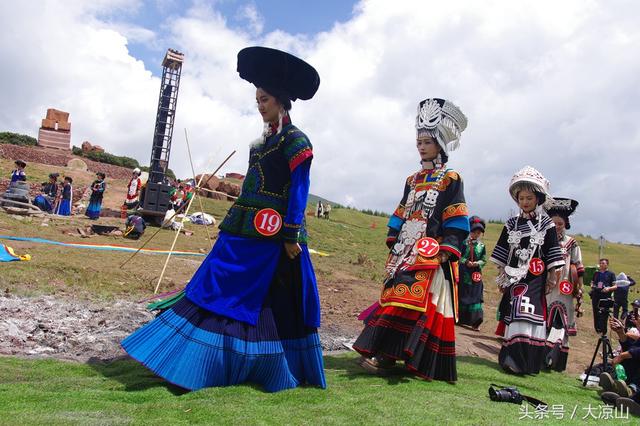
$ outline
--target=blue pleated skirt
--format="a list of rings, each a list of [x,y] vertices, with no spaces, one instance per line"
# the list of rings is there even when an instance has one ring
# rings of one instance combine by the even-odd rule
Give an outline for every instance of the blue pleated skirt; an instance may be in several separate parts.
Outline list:
[[[299,259],[292,261],[283,253],[278,263],[278,267],[255,325],[213,313],[197,305],[186,296],[155,319],[136,331],[122,342],[122,347],[133,358],[140,362],[159,376],[176,385],[191,390],[217,386],[228,386],[247,382],[259,384],[268,392],[274,392],[306,384],[326,388],[321,347],[316,328],[306,326],[303,317]]]
[[[71,215],[71,200],[66,200],[64,199],[60,201],[60,203],[57,214],[67,216]]]
[[[90,200],[90,202],[86,210],[85,215],[91,219],[98,219],[100,216],[100,214],[102,206],[102,199],[98,199],[96,200]]]

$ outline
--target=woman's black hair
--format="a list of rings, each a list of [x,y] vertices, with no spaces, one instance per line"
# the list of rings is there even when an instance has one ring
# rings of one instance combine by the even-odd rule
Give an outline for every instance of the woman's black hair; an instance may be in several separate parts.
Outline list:
[[[276,98],[276,99],[282,106],[285,111],[288,112],[292,109],[292,104],[288,94],[284,90],[267,87],[260,87],[266,92],[272,96]]]

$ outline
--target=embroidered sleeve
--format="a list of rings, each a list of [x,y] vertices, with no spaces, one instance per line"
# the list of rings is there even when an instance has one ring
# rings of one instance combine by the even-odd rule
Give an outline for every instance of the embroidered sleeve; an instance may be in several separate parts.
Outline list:
[[[440,195],[446,203],[446,205],[442,212],[441,220],[443,232],[441,245],[441,250],[447,251],[457,259],[461,256],[461,250],[462,244],[469,234],[469,227],[468,210],[465,202],[462,178],[454,171],[447,171],[442,183],[445,191]]]
[[[309,175],[310,173],[310,162],[305,162],[295,169],[291,175],[291,185],[289,191],[289,196],[287,212],[283,222],[282,236],[285,241],[290,242],[297,242],[304,219],[305,210],[307,203],[310,181]]]
[[[462,244],[460,260],[459,258],[460,263],[465,263],[469,260],[470,254],[470,247],[467,240]]]
[[[502,267],[507,266],[510,248],[508,242],[508,230],[506,224],[502,230],[501,234],[497,242],[493,252],[490,258],[490,261]]]
[[[476,260],[480,269],[484,268],[486,264],[486,248],[484,244],[480,243],[479,248],[480,246],[480,254],[477,258]]]
[[[564,266],[565,262],[562,253],[561,247],[559,246],[556,228],[554,226],[547,229],[542,247],[542,257],[548,271],[553,268]]]
[[[578,276],[584,275],[585,269],[582,260],[581,249],[575,241],[571,249],[571,264],[575,265],[577,270]]]
[[[410,184],[413,177],[412,175],[406,179],[403,191],[403,195],[397,207],[394,212],[391,216],[388,222],[387,227],[388,225],[387,244],[388,246],[394,243],[405,221],[404,216],[405,211],[405,207],[410,190],[411,186]]]
[[[304,133],[296,129],[287,134],[287,142],[284,148],[284,154],[289,166],[290,171],[292,172],[299,166],[307,160],[313,158],[312,146],[309,140]]]

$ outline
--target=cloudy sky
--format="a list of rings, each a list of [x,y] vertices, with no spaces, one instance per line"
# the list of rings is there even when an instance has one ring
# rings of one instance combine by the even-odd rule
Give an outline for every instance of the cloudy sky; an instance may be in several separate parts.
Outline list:
[[[640,156],[640,3],[632,0],[590,1],[485,1],[365,0],[361,1],[125,0],[0,2],[0,5],[0,56],[2,60],[0,130],[35,135],[47,108],[53,107],[71,112],[73,145],[88,140],[116,154],[131,156],[148,165],[160,82],[160,64],[168,46],[185,52],[170,167],[183,177],[190,173],[184,133],[187,128],[197,172],[213,169],[233,149],[239,150],[224,171],[245,171],[249,144],[261,131],[261,120],[255,109],[255,88],[238,77],[235,69],[237,52],[248,45],[263,45],[290,51],[315,65],[321,77],[320,89],[312,101],[294,103],[292,119],[311,138],[315,152],[311,191],[335,202],[391,212],[401,195],[404,178],[418,169],[414,124],[416,104],[425,97],[442,97],[455,101],[470,119],[459,150],[451,154],[450,165],[462,174],[470,211],[489,219],[506,218],[515,207],[506,190],[511,175],[526,164],[536,167],[551,181],[552,194],[577,198],[581,204],[572,222],[572,232],[605,236],[608,240],[640,243],[638,160]]]

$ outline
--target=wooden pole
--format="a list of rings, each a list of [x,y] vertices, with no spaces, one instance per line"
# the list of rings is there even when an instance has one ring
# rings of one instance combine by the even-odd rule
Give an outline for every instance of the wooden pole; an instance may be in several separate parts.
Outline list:
[[[120,267],[121,268],[127,263],[131,260],[162,230],[162,227],[161,227],[147,240],[143,244],[137,251],[133,253],[131,257],[121,264]],[[216,170],[214,174],[221,169],[224,165],[236,152],[235,149],[220,165]],[[181,206],[168,220],[172,220],[175,216],[179,214],[186,205]]]
[[[194,181],[196,181],[196,176],[191,154],[190,150],[190,146],[187,133],[187,128],[184,129],[185,135],[185,139],[187,147],[190,164]],[[204,208],[201,199],[199,195],[199,185],[196,185],[196,188],[194,188],[194,197],[198,196],[198,200],[200,205],[201,211],[204,215]],[[210,233],[207,225],[205,224],[205,228],[210,246],[211,247],[213,246]],[[201,181],[204,175],[204,173],[201,177]]]
[[[181,222],[180,227],[176,231],[172,245],[166,259],[158,281],[154,290],[154,294],[157,294],[160,284],[163,278],[171,256],[181,230],[184,226],[184,223],[190,208],[195,196],[190,199]],[[204,174],[202,174],[197,186],[199,186],[201,182],[204,177]]]

